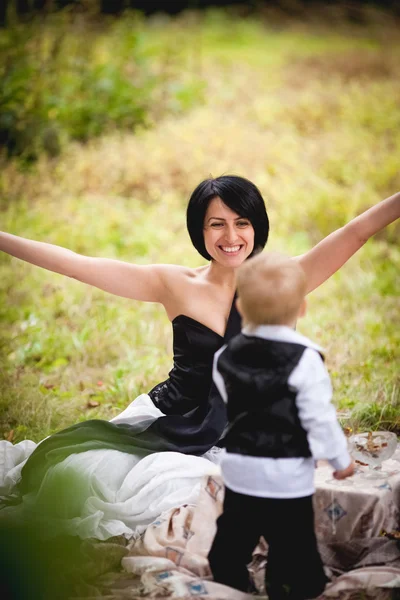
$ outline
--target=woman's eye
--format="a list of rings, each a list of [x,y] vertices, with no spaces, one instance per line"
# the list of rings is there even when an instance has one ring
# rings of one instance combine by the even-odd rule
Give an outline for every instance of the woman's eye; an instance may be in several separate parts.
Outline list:
[[[250,225],[250,222],[248,221],[239,221],[238,223],[237,221],[237,226],[240,227],[246,227]]]
[[[215,222],[211,224],[211,227],[215,228],[219,228],[223,226],[223,223],[222,223]]]

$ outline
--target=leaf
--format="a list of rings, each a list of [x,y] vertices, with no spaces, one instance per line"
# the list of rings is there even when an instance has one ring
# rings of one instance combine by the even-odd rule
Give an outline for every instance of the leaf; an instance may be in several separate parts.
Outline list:
[[[100,402],[93,400],[89,400],[87,403],[87,408],[94,408],[100,406]]]

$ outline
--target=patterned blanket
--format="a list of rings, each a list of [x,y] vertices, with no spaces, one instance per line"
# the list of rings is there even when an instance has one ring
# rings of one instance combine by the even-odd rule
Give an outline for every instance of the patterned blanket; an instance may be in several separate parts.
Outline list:
[[[219,476],[205,477],[196,505],[188,505],[167,511],[157,519],[141,534],[125,543],[121,538],[105,542],[83,542],[86,546],[87,565],[92,564],[97,573],[78,585],[73,600],[92,600],[101,598],[105,600],[140,599],[145,598],[159,600],[167,598],[206,598],[210,600],[249,600],[256,597],[213,582],[206,557],[215,532],[215,522],[221,511],[224,489]],[[399,597],[400,579],[400,546],[398,541],[382,536],[374,538],[355,539],[350,542],[332,542],[320,545],[321,554],[332,578],[320,600],[387,600]],[[261,539],[259,546],[255,549],[249,570],[259,597],[263,596],[264,569],[267,558],[267,546]],[[121,559],[121,568],[115,569]],[[109,570],[113,560],[114,571]],[[99,574],[100,565],[105,570]]]

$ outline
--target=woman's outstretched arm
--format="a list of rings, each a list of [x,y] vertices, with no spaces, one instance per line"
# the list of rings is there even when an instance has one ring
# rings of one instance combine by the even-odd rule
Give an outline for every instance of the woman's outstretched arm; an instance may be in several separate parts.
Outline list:
[[[370,237],[400,217],[400,192],[380,202],[353,219],[346,225],[330,234],[310,250],[302,255],[296,257],[305,271],[308,279],[308,293],[319,286],[338,270],[352,256],[367,242]]]
[[[0,250],[22,260],[43,268],[78,280],[119,296],[150,302],[162,302],[165,289],[164,285],[165,271],[172,267],[168,265],[153,265],[143,266],[112,259],[87,257],[62,247],[47,243],[35,241],[6,233],[0,232]]]

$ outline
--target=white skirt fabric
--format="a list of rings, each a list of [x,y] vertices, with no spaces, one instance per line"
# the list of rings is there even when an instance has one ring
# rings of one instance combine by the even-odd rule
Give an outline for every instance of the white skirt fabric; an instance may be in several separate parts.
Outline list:
[[[24,497],[24,507],[35,506],[35,511],[41,511],[44,520],[54,522],[53,533],[57,533],[59,524],[72,535],[77,535],[83,539],[90,538],[104,540],[117,535],[131,536],[140,533],[164,511],[187,504],[195,504],[201,487],[201,482],[205,475],[216,475],[220,473],[218,464],[221,453],[220,448],[214,448],[201,457],[186,455],[176,452],[163,452],[150,454],[144,458],[114,450],[93,450],[71,455],[48,470],[39,491]],[[33,441],[26,440],[14,445],[2,439],[0,443],[0,497],[9,494],[20,479],[22,467],[37,445]],[[111,422],[139,423],[153,420],[163,415],[155,406],[147,394],[143,394],[137,398]],[[60,484],[65,485],[66,480],[71,493],[62,496],[63,502],[59,501]],[[0,515],[6,511],[20,510],[18,506],[0,510]]]

